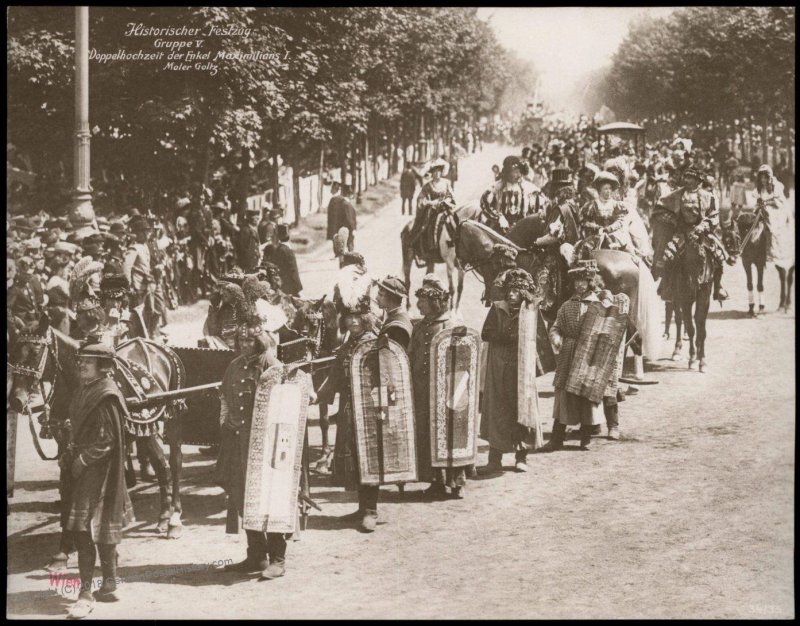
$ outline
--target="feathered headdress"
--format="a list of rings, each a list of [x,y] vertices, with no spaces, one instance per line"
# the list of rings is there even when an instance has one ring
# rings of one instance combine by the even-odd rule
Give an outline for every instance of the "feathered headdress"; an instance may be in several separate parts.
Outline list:
[[[372,284],[372,280],[361,265],[347,265],[339,270],[333,291],[332,300],[341,314],[349,311],[360,312],[366,302],[369,311],[369,292]]]
[[[495,280],[495,286],[505,291],[511,289],[517,289],[522,295],[524,299],[531,301],[537,289],[532,277],[527,271],[519,268],[507,270]]]
[[[247,302],[242,289],[239,285],[225,282],[220,284],[220,293],[223,301],[231,304],[234,308],[238,319],[243,319],[251,312],[248,311]]]
[[[71,274],[69,284],[69,288],[70,302],[77,303],[82,296],[96,296],[93,290],[87,286],[87,279],[93,274],[102,272],[104,265],[98,261],[94,261],[91,256],[85,256],[76,263]]]
[[[333,249],[335,257],[339,259],[346,250],[350,232],[346,226],[342,226],[333,237]]]

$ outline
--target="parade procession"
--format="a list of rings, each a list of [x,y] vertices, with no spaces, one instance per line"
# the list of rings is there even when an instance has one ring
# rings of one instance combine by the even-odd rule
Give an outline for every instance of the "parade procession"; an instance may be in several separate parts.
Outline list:
[[[64,7],[8,9],[7,268],[7,617],[13,619],[561,619],[794,618],[794,7],[602,8],[404,8]],[[518,26],[560,34],[533,45]]]

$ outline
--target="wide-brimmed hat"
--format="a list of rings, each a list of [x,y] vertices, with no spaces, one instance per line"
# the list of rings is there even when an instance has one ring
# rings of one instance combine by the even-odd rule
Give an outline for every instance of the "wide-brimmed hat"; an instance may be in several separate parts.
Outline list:
[[[125,295],[129,291],[130,285],[127,277],[121,264],[117,262],[111,261],[105,263],[101,280],[100,291],[104,296],[112,298],[119,298]]]
[[[505,174],[514,168],[518,168],[518,169],[522,167],[523,161],[518,156],[510,155],[503,160],[502,170]]]
[[[760,176],[762,174],[766,174],[770,177],[774,176],[773,175],[773,171],[771,167],[767,164],[763,164],[758,168],[756,176]]]
[[[133,215],[128,224],[128,228],[133,232],[147,232],[153,229],[152,228],[146,216],[140,215]]]
[[[611,184],[614,189],[619,188],[620,183],[617,177],[612,173],[608,171],[601,171],[595,178],[592,183],[595,188],[599,188],[603,184]]]
[[[445,160],[441,158],[437,158],[430,162],[427,168],[427,173],[431,173],[435,169],[439,168],[442,169],[442,176],[444,176],[448,173],[449,169],[449,163]]]
[[[596,261],[592,258],[587,260],[580,260],[577,262],[577,266],[568,270],[568,275],[573,279],[592,279],[599,271]]]
[[[115,351],[113,346],[106,342],[102,342],[98,336],[91,336],[80,348],[78,352],[78,357],[83,358],[94,358],[113,361],[115,357]]]
[[[340,304],[340,306],[342,315],[364,315],[370,313],[371,309],[371,304],[369,294],[367,293],[361,296],[353,303],[349,305]]]
[[[382,289],[397,296],[402,298],[407,297],[407,289],[402,279],[390,275],[376,282],[380,289]]]
[[[110,224],[108,232],[111,234],[121,238],[125,236],[127,229],[124,223],[120,221],[115,221]]]

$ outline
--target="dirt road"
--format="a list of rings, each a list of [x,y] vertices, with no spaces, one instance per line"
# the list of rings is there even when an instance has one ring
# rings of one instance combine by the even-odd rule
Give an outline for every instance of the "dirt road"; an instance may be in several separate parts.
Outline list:
[[[92,617],[105,618],[580,618],[793,618],[793,517],[795,412],[794,315],[776,314],[778,283],[772,265],[765,274],[769,313],[764,319],[748,320],[744,273],[739,266],[726,272],[726,285],[733,298],[722,310],[713,304],[707,344],[709,372],[688,371],[685,360],[670,362],[671,342],[664,341],[664,359],[653,364],[650,375],[661,384],[644,388],[621,405],[621,442],[597,438],[590,452],[579,452],[576,441],[563,453],[530,456],[528,474],[507,471],[499,478],[469,481],[466,500],[426,502],[419,492],[425,485],[408,486],[404,499],[392,486],[382,489],[378,531],[363,536],[339,517],[355,510],[355,495],[330,486],[326,477],[315,477],[311,490],[324,512],[314,512],[300,542],[289,543],[287,576],[274,581],[245,580],[214,570],[219,561],[244,557],[245,535],[224,535],[224,495],[211,482],[209,460],[187,446],[184,506],[185,537],[171,542],[154,533],[157,499],[152,485],[132,491],[138,520],[120,548],[121,603],[97,606]],[[42,566],[57,545],[56,466],[39,461],[21,424],[16,492],[8,519],[8,616],[29,618],[61,616],[74,593],[59,592]],[[404,221],[397,200],[358,230],[356,244],[374,274],[399,273],[399,231]],[[463,163],[456,191],[460,203],[489,185],[489,166],[501,161],[507,150],[489,150]],[[323,292],[335,268],[329,249],[299,259],[308,296]],[[478,301],[483,286],[468,276],[463,317],[467,324],[480,329],[486,311]],[[196,306],[170,329],[176,338],[192,336],[202,323]],[[552,411],[551,375],[540,380],[544,412]],[[311,428],[311,445],[319,444],[319,429]],[[480,463],[486,460],[487,447],[482,441]],[[67,576],[78,576],[75,564]]]

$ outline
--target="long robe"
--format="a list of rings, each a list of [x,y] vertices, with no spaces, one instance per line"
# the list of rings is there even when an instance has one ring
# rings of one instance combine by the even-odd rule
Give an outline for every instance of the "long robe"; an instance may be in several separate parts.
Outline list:
[[[480,436],[489,442],[491,448],[499,450],[504,453],[514,451],[525,438],[526,429],[518,424],[518,346],[519,310],[513,311],[504,300],[493,302],[483,326],[481,337],[487,344],[487,351],[485,381],[481,422]]]
[[[434,319],[422,319],[413,328],[409,350],[414,401],[414,407],[416,446],[418,465],[418,481],[423,482],[433,482],[435,474],[431,457],[430,396],[430,351],[431,341],[438,332],[454,325],[447,312]]]
[[[108,544],[117,544],[121,542],[123,529],[134,519],[132,506],[127,490],[124,475],[124,445],[123,420],[126,411],[124,401],[115,382],[107,377],[102,377],[81,387],[70,405],[70,416],[72,427],[70,435],[70,449],[66,453],[67,470],[62,473],[63,488],[62,497],[65,505],[62,511],[62,529],[69,531],[89,531],[95,543]],[[78,456],[86,466],[76,478],[71,475],[71,465]]]
[[[325,382],[318,391],[319,402],[331,404],[335,394],[339,392],[339,406],[336,423],[337,427],[332,470],[333,484],[351,491],[357,490],[360,485],[360,473],[357,452],[357,446],[353,410],[353,403],[350,370],[352,355],[356,348],[361,342],[376,339],[375,333],[368,331],[358,338],[350,338],[337,352],[337,358],[330,377]]]

